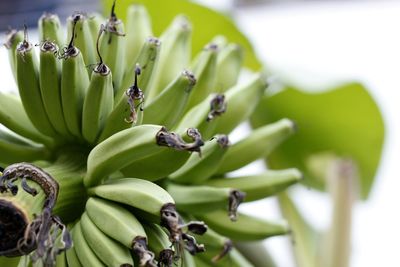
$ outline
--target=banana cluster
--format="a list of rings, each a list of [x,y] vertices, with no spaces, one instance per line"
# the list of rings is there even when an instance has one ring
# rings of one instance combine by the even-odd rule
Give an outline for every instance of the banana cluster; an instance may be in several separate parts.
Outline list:
[[[268,85],[261,73],[252,73],[239,83],[243,57],[239,46],[228,42],[226,38],[217,35],[198,55],[191,56],[191,25],[186,17],[178,15],[159,38],[153,37],[150,18],[144,7],[135,4],[128,9],[126,25],[116,17],[113,7],[108,20],[96,14],[74,13],[67,21],[67,35],[65,40],[58,16],[46,13],[39,20],[39,48],[29,42],[27,32],[11,31],[6,44],[12,69],[19,89],[19,97],[0,92],[0,123],[5,127],[0,129],[0,163],[7,165],[17,162],[32,162],[36,167],[23,163],[9,166],[0,177],[0,237],[0,256],[21,256],[19,267],[40,264],[47,266],[173,266],[178,263],[182,266],[252,266],[251,259],[240,253],[235,246],[236,242],[259,240],[288,232],[287,224],[268,221],[238,212],[238,205],[243,202],[259,200],[275,194],[300,180],[302,175],[297,169],[267,170],[258,174],[229,178],[229,173],[267,155],[295,131],[294,123],[287,118],[256,129],[241,140],[232,144],[227,135],[249,118]],[[48,206],[48,192],[51,188],[56,198],[56,205]],[[2,229],[19,219],[19,229],[10,228],[6,235]],[[44,181],[51,181],[50,176],[57,182],[58,186],[48,186]],[[16,210],[21,211],[21,217],[7,216]]]

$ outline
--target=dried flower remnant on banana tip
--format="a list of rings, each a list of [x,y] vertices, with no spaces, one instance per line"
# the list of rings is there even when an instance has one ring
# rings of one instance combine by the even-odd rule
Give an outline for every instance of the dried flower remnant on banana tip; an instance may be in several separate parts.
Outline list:
[[[112,33],[118,36],[125,36],[126,34],[122,32],[118,31],[116,25],[121,23],[121,20],[118,19],[116,15],[115,10],[116,0],[114,0],[111,10],[110,16],[109,19],[106,24],[104,30],[108,32]],[[111,38],[110,37],[108,41],[109,43],[111,42]]]
[[[135,70],[135,78],[134,83],[131,87],[127,89],[125,93],[128,98],[128,102],[130,107],[130,118],[124,120],[128,123],[136,123],[137,119],[137,115],[136,108],[140,106],[140,111],[143,111],[144,96],[143,92],[138,86],[138,77],[141,73],[141,69],[139,65],[137,63]]]
[[[12,195],[17,195],[18,191],[18,186],[14,184],[20,177],[23,190],[34,197],[38,194],[37,190],[28,185],[27,179],[31,180],[38,184],[45,194],[45,198],[41,214],[35,215],[33,220],[28,225],[28,220],[22,210],[11,202],[7,205],[1,205],[1,210],[2,216],[0,221],[2,230],[0,233],[2,236],[0,244],[0,256],[17,256],[26,255],[35,250],[31,257],[32,261],[36,261],[41,258],[45,263],[54,264],[56,255],[70,248],[72,244],[71,237],[66,227],[57,216],[53,215],[52,211],[56,203],[59,189],[58,183],[46,172],[40,168],[28,163],[17,163],[9,166],[5,169],[0,178],[0,193],[11,192]],[[21,227],[20,231],[12,231],[15,235],[11,238],[5,237],[9,234],[6,228],[15,224]],[[58,233],[61,229],[61,238],[62,246],[58,248],[54,247],[55,241],[57,237],[54,233]],[[8,201],[6,200],[0,200],[2,202]]]
[[[180,151],[184,151],[184,150],[192,152],[198,152],[201,156],[201,147],[205,144],[200,133],[197,129],[193,128],[187,128],[187,134],[193,141],[192,143],[188,143],[183,140],[179,135],[173,132],[169,132],[165,127],[162,127],[156,136],[157,144],[161,146],[165,146],[173,148]]]
[[[172,243],[175,247],[175,251],[180,253],[184,247],[190,254],[194,255],[201,252],[205,252],[205,248],[203,244],[198,244],[194,237],[187,233],[182,230],[186,228],[193,233],[203,235],[207,230],[207,226],[202,222],[194,221],[196,222],[183,223],[182,219],[177,212],[174,204],[170,203],[165,205],[164,205],[160,212],[161,212],[161,226],[163,226],[168,230],[170,234],[169,238]],[[182,255],[178,255],[179,258]]]
[[[221,115],[225,112],[227,107],[227,103],[225,101],[225,96],[222,94],[218,94],[211,100],[210,105],[210,111],[207,116],[207,121],[211,121],[212,120],[216,117]]]

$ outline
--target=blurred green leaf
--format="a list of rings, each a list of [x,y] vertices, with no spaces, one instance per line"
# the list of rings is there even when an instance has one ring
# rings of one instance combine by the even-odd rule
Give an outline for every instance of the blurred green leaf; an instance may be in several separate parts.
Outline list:
[[[116,7],[116,12],[119,18],[125,20],[126,15],[125,11],[129,5],[135,3],[145,5],[152,19],[153,31],[156,36],[160,36],[162,32],[172,21],[175,16],[179,14],[185,14],[189,19],[193,26],[192,50],[194,55],[201,51],[205,45],[218,35],[225,35],[230,42],[238,43],[243,48],[245,56],[245,65],[251,69],[256,70],[261,69],[261,63],[257,58],[249,41],[239,30],[229,17],[205,7],[186,0],[170,0],[166,1],[154,0],[129,0],[125,1],[118,1]],[[113,0],[102,0],[104,12],[108,17]]]
[[[324,189],[323,178],[315,176],[315,172],[311,172],[307,165],[309,160],[319,154],[330,152],[341,157],[351,157],[358,165],[360,176],[360,192],[363,199],[368,197],[381,156],[384,137],[384,123],[380,112],[376,104],[365,88],[360,83],[349,83],[334,89],[317,93],[309,93],[293,87],[288,87],[284,90],[272,96],[265,96],[258,107],[252,119],[253,125],[257,127],[263,124],[275,121],[284,117],[294,120],[298,126],[298,132],[291,138],[272,153],[268,159],[269,165],[274,168],[280,168],[297,167],[305,173],[304,183],[315,188]]]

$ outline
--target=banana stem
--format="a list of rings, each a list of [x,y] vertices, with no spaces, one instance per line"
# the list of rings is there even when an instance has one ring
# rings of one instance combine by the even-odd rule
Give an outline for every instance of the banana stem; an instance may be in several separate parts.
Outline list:
[[[328,235],[326,255],[321,256],[327,261],[321,266],[334,267],[339,266],[344,267],[348,267],[349,263],[351,247],[351,233],[352,213],[356,190],[355,191],[355,186],[358,176],[357,170],[355,164],[351,160],[345,159],[335,159],[330,165],[327,176],[328,187],[331,193],[333,201],[333,211],[331,225]]]
[[[57,249],[62,250],[67,248],[71,245],[70,238],[62,221],[67,222],[74,220],[83,210],[86,197],[83,185],[83,167],[86,161],[76,153],[67,153],[51,165],[41,162],[47,166],[42,169],[27,163],[14,164],[6,168],[2,177],[1,192],[5,194],[0,195],[0,256],[4,255],[9,256],[28,255],[32,250],[37,249],[33,257],[44,257],[52,247],[48,247],[46,239],[53,237],[49,235],[54,227],[62,231],[62,237],[67,247]],[[28,184],[27,178],[30,179]]]

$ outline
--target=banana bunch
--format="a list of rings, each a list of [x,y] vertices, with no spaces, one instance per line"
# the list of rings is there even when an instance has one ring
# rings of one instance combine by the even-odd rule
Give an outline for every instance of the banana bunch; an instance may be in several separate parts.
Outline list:
[[[150,17],[144,7],[133,4],[129,9],[126,23],[118,19],[113,3],[109,18],[105,19],[99,15],[76,12],[67,19],[67,34],[65,39],[58,16],[45,13],[38,22],[40,43],[37,47],[29,42],[26,26],[23,33],[12,29],[7,37],[10,65],[19,89],[19,96],[0,92],[0,146],[0,165],[8,166],[0,176],[0,262],[2,266],[159,266],[253,266],[250,259],[235,248],[235,242],[259,240],[272,236],[286,234],[289,230],[285,223],[262,220],[238,211],[239,203],[262,199],[280,192],[301,179],[301,173],[296,169],[266,170],[256,175],[231,177],[230,173],[258,159],[263,158],[295,131],[295,124],[287,118],[259,128],[232,145],[227,136],[251,115],[267,86],[265,76],[253,72],[238,83],[243,57],[239,46],[228,42],[226,38],[218,36],[192,58],[190,46],[192,30],[189,20],[183,16],[176,17],[159,38],[152,36]],[[10,257],[21,256],[19,263]]]

